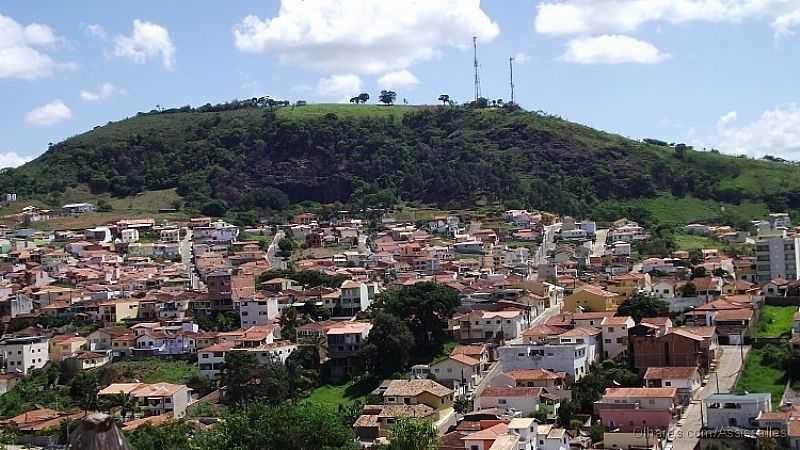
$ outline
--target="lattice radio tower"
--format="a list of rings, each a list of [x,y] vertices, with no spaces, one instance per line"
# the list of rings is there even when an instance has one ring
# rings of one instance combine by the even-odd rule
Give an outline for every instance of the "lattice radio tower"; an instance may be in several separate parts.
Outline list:
[[[480,80],[479,73],[479,65],[477,55],[477,37],[473,35],[474,64],[474,82],[475,100],[476,103],[481,96]]]

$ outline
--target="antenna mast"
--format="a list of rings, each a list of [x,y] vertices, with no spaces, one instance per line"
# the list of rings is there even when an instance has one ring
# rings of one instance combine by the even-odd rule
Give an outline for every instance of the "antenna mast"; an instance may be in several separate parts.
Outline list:
[[[477,102],[481,95],[480,83],[479,72],[479,65],[477,55],[477,37],[473,36],[474,63],[474,79],[475,101]]]
[[[513,65],[514,57],[510,57],[509,59],[510,79],[510,91],[511,95],[510,95],[512,105],[514,102],[514,91],[513,70]]]

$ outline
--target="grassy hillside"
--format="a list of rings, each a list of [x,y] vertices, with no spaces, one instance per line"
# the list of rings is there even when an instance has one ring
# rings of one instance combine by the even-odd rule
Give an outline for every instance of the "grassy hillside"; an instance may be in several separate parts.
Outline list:
[[[800,209],[800,169],[792,165],[642,143],[556,118],[518,110],[428,106],[312,105],[274,109],[220,105],[198,109],[187,108],[147,114],[108,124],[55,145],[35,161],[0,174],[0,188],[53,204],[83,196],[109,199],[115,211],[151,209],[137,205],[135,194],[148,191],[171,192],[155,198],[163,204],[182,199],[188,206],[212,215],[237,214],[245,221],[283,211],[296,202],[350,203],[356,207],[391,206],[398,202],[437,209],[455,209],[486,205],[541,208],[574,215],[646,215],[658,223],[673,224],[707,220],[734,222],[762,216],[770,210]]]

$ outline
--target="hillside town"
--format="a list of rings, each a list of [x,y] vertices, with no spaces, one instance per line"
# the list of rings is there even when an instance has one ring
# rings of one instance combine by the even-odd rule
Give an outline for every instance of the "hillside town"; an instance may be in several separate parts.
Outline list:
[[[427,421],[436,429],[440,450],[505,450],[753,448],[768,439],[783,448],[800,448],[800,410],[791,402],[794,391],[784,373],[776,392],[755,392],[745,383],[756,351],[760,362],[787,370],[794,363],[789,344],[800,349],[800,289],[800,234],[786,214],[771,214],[744,230],[701,224],[686,225],[683,232],[720,245],[660,254],[647,253],[652,231],[625,217],[606,224],[538,211],[508,210],[494,214],[436,214],[421,220],[399,220],[393,211],[371,211],[370,216],[338,210],[323,216],[304,210],[285,223],[242,228],[207,216],[185,220],[125,219],[85,229],[39,230],[37,226],[55,216],[92,214],[94,204],[65,204],[60,212],[27,206],[7,219],[0,241],[2,275],[0,312],[5,330],[0,343],[2,412],[11,411],[0,424],[16,443],[43,446],[60,443],[59,426],[93,411],[107,411],[125,432],[179,420],[214,428],[221,408],[261,396],[272,398],[284,382],[305,401],[325,401],[322,390],[340,396],[333,403],[352,407],[352,440],[363,449],[379,448],[392,440],[394,426],[408,419]],[[152,365],[189,367],[194,375],[186,380],[164,380],[137,371]],[[25,394],[32,389],[70,393],[65,408]],[[789,312],[786,328],[771,336],[763,329],[779,322],[766,316],[769,308]],[[347,397],[341,386],[366,388],[362,394]],[[14,407],[2,403],[13,395]]]

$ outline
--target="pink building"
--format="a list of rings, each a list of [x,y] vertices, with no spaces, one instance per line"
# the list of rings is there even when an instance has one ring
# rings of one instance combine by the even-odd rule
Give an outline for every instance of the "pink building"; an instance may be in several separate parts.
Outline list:
[[[602,399],[595,403],[595,410],[600,419],[602,424],[610,430],[618,429],[623,432],[635,432],[647,428],[668,429],[671,423],[678,412],[677,401],[677,388],[607,388],[606,392]]]

